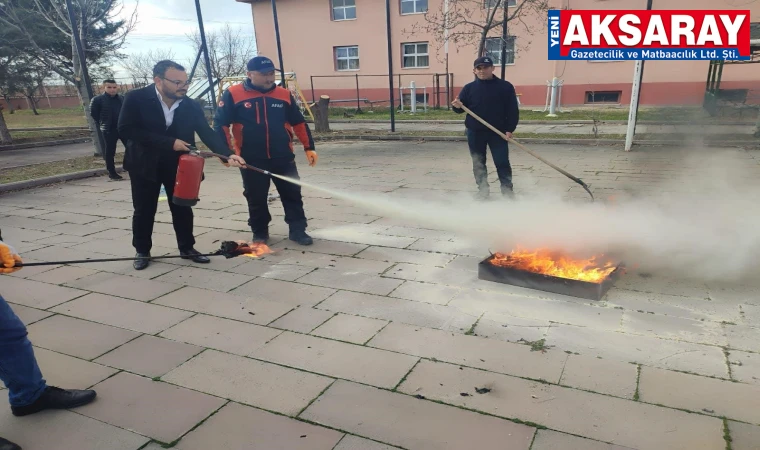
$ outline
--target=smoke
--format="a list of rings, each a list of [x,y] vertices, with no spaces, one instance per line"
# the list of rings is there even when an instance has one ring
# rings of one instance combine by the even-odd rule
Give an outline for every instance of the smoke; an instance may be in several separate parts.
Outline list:
[[[582,259],[604,253],[604,262],[610,259],[640,271],[708,281],[712,280],[735,281],[750,278],[760,273],[760,167],[750,155],[737,159],[735,150],[725,155],[712,148],[709,153],[693,151],[676,159],[669,149],[667,161],[673,166],[658,173],[667,175],[657,178],[642,174],[642,180],[630,187],[618,182],[609,182],[616,192],[629,190],[638,194],[616,195],[613,201],[606,199],[569,201],[554,193],[537,193],[525,194],[512,201],[497,199],[485,202],[474,201],[471,192],[433,200],[407,197],[399,198],[389,194],[339,192],[306,184],[310,188],[320,189],[379,215],[414,223],[420,227],[446,231],[495,251],[508,252],[516,248],[558,250]],[[527,186],[531,184],[529,177],[519,174],[515,182]]]

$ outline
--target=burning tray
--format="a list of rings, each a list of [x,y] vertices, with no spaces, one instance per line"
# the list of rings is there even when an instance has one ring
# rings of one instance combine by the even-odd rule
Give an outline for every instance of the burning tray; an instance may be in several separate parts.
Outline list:
[[[478,279],[506,284],[592,300],[601,300],[617,279],[623,269],[623,265],[607,266],[599,275],[599,280],[588,281],[551,275],[495,263],[492,261],[504,261],[506,257],[497,253],[488,257],[479,263],[478,270]]]

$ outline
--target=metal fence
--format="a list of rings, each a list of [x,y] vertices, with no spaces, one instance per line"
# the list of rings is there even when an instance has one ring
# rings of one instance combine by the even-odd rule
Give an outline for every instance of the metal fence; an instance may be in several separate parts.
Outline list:
[[[393,86],[390,86],[389,74],[369,75],[314,75],[310,76],[311,101],[313,102],[326,93],[331,94],[330,104],[341,105],[347,108],[356,107],[357,112],[362,112],[362,106],[372,108],[379,105],[388,107],[390,103],[390,88],[394,93],[394,106],[399,109],[404,109],[406,105],[418,104],[424,107],[437,108],[450,108],[450,103],[453,99],[454,73],[415,73],[413,74],[398,74],[393,77]],[[411,97],[414,90],[415,94],[414,102]]]

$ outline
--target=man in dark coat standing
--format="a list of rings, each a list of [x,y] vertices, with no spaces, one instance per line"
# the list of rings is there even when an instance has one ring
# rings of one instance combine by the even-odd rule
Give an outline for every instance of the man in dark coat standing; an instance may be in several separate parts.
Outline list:
[[[134,211],[133,222],[133,245],[139,258],[149,258],[152,245],[152,233],[161,185],[163,185],[167,194],[179,250],[182,256],[197,263],[208,263],[209,259],[194,249],[195,241],[193,234],[193,213],[191,207],[177,205],[171,202],[180,154],[190,151],[189,145],[195,145],[195,133],[213,152],[229,157],[229,166],[241,168],[245,161],[239,156],[233,155],[226,143],[210,127],[199,104],[185,97],[189,83],[187,73],[182,66],[172,61],[165,60],[157,63],[153,69],[154,83],[144,88],[131,91],[126,94],[118,124],[118,132],[128,142],[123,165],[130,175]],[[134,269],[143,271],[148,265],[148,259],[134,261]]]
[[[493,75],[494,67],[492,59],[486,55],[475,60],[474,67],[475,80],[464,86],[458,97],[452,103],[453,111],[464,114],[463,105],[511,138],[519,122],[519,108],[514,85]],[[487,177],[486,158],[486,148],[490,147],[492,158],[496,167],[502,194],[509,198],[513,198],[512,169],[510,165],[507,141],[472,117],[468,115],[465,120],[468,143],[473,163],[473,170],[478,189],[478,198],[487,199],[490,193]]]
[[[110,179],[115,180],[121,180],[123,179],[116,171],[114,162],[117,142],[120,140],[117,127],[121,108],[123,103],[123,98],[118,92],[118,86],[115,80],[108,79],[103,81],[104,93],[93,98],[90,105],[90,113],[103,136],[105,148],[102,151]],[[125,147],[126,143],[121,139]]]

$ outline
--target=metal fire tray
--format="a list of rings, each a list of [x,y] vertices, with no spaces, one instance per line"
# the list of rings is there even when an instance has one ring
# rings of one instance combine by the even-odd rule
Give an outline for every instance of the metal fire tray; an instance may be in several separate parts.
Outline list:
[[[500,283],[576,297],[599,301],[613,285],[622,271],[624,265],[620,264],[600,283],[595,283],[557,277],[490,264],[490,260],[495,256],[489,256],[478,264],[478,279]]]

